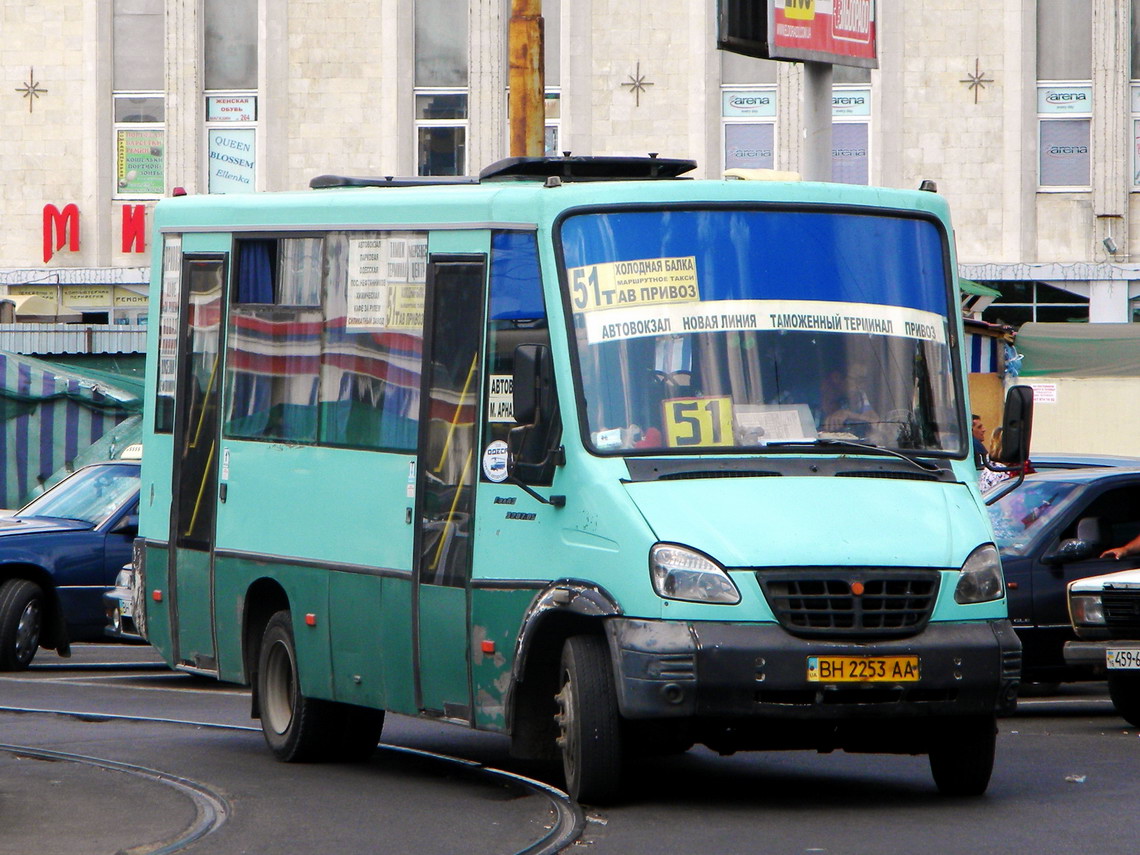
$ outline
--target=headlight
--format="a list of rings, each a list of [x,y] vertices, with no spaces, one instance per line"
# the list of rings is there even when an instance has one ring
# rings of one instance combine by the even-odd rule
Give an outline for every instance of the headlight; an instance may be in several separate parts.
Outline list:
[[[739,603],[741,598],[740,592],[723,568],[707,557],[689,548],[668,544],[656,544],[650,551],[650,569],[654,590],[663,598],[688,601],[727,604]]]
[[[1004,583],[998,551],[992,544],[984,544],[973,551],[962,566],[954,597],[956,602],[960,604],[980,603],[1000,599],[1004,592]]]
[[[1075,594],[1070,597],[1071,618],[1075,625],[1102,626],[1106,625],[1102,599],[1099,594]]]

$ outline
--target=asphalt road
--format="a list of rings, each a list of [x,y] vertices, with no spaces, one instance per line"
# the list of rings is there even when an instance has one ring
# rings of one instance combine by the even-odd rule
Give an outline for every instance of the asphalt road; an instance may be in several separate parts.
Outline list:
[[[380,749],[368,763],[350,766],[281,764],[274,761],[249,713],[246,690],[167,671],[146,647],[82,644],[68,663],[41,652],[29,673],[0,675],[0,707],[27,711],[0,713],[0,853],[61,855],[111,853],[521,853],[547,842],[558,819],[550,795],[513,776],[537,776],[544,771],[510,760],[503,737],[390,715]],[[566,852],[638,853],[926,853],[944,855],[1016,852],[1134,854],[1138,848],[1140,736],[1113,713],[1101,683],[1023,697],[1018,715],[1002,721],[996,770],[986,797],[947,800],[936,793],[925,758],[800,752],[750,753],[721,757],[699,748],[679,757],[644,763],[631,771],[625,803],[602,811],[585,806],[585,822]]]

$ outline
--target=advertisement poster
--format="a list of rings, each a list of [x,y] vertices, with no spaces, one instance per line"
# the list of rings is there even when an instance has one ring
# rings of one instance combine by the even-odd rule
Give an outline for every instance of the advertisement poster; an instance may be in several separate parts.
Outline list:
[[[165,192],[164,181],[164,131],[160,129],[121,129],[116,132],[117,162],[116,186],[118,195],[161,194]]]
[[[772,8],[773,22],[770,35],[772,57],[805,59],[851,65],[877,66],[875,32],[875,0],[775,0]]]
[[[251,129],[210,129],[209,134],[209,193],[232,193],[253,192],[255,188],[256,155],[255,148],[255,131]]]

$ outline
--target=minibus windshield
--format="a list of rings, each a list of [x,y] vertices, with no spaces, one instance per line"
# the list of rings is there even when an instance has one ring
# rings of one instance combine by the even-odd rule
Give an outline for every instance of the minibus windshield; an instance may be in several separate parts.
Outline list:
[[[579,399],[589,448],[603,454],[785,450],[818,441],[864,443],[914,454],[963,456],[965,447],[950,340],[950,282],[945,233],[934,219],[850,209],[710,208],[593,211],[572,214],[561,222],[559,247],[575,345]]]

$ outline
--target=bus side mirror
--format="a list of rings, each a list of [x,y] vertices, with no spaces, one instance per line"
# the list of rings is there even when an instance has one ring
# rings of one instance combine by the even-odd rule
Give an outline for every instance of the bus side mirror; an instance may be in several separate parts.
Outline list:
[[[550,347],[540,344],[523,344],[516,347],[514,355],[513,394],[513,413],[516,424],[508,434],[508,472],[521,482],[550,484],[554,465],[560,464],[559,445],[561,434]]]
[[[549,348],[544,345],[534,344],[523,344],[516,347],[514,357],[513,392],[513,414],[517,425],[536,425],[545,420],[543,416],[548,416],[549,405],[553,390],[553,377]]]
[[[1000,453],[993,459],[996,463],[1013,466],[1020,466],[1029,459],[1033,404],[1033,389],[1029,386],[1020,385],[1010,388],[1006,398],[1002,426]]]

